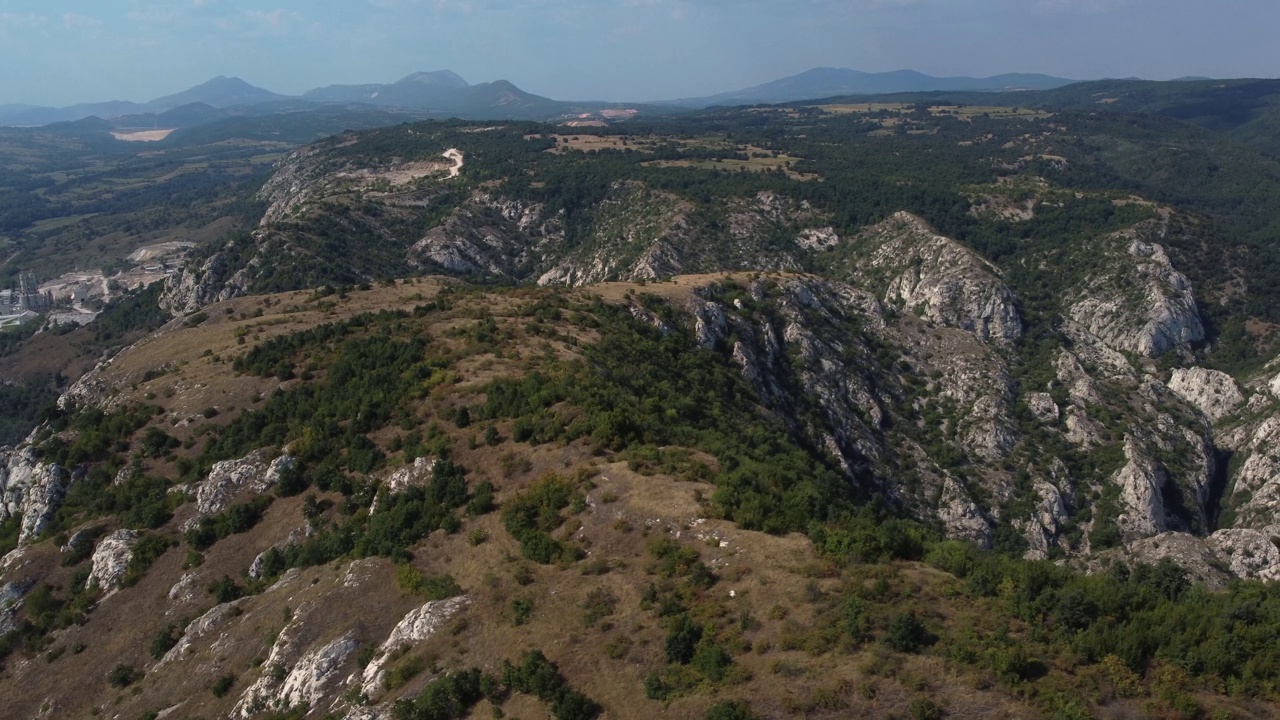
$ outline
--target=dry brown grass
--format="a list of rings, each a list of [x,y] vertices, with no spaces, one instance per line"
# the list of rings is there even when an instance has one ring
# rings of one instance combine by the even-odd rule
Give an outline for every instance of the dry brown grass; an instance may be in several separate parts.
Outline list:
[[[565,567],[532,565],[503,527],[498,512],[466,520],[458,534],[433,533],[410,549],[421,572],[452,575],[469,596],[470,604],[447,628],[409,651],[445,671],[476,666],[491,671],[528,650],[542,649],[574,686],[605,706],[607,718],[700,718],[717,699],[747,698],[761,717],[905,717],[912,698],[933,697],[954,717],[1029,719],[1041,717],[979,673],[954,671],[941,655],[905,656],[871,645],[842,644],[822,649],[805,646],[806,639],[829,625],[846,588],[885,586],[889,595],[880,612],[918,611],[930,626],[951,633],[997,616],[985,603],[955,603],[955,578],[921,564],[845,565],[820,558],[806,537],[764,535],[716,518],[705,502],[713,487],[663,475],[643,476],[583,441],[532,446],[511,441],[509,421],[495,424],[504,440],[494,448],[472,443],[490,423],[481,421],[461,430],[443,418],[447,408],[480,400],[473,392],[485,378],[526,372],[541,362],[544,338],[524,335],[515,308],[550,291],[525,289],[497,294],[457,294],[454,309],[416,320],[439,342],[448,327],[465,324],[481,306],[515,335],[498,356],[486,351],[457,364],[459,384],[441,386],[418,406],[419,415],[447,432],[454,459],[469,470],[469,481],[491,480],[501,503],[547,472],[585,479],[586,508],[556,534],[586,549],[588,559]],[[86,647],[47,663],[39,657],[16,659],[0,678],[0,702],[13,717],[34,717],[47,705],[50,717],[134,717],[176,706],[175,717],[225,717],[239,696],[262,672],[272,637],[286,626],[286,611],[299,622],[301,651],[311,651],[350,630],[362,647],[377,646],[401,617],[424,601],[400,592],[389,560],[371,559],[296,570],[259,595],[237,601],[242,612],[197,645],[198,653],[149,675],[133,689],[118,691],[106,685],[105,673],[120,662],[150,668],[148,647],[159,628],[197,616],[213,605],[203,586],[224,575],[239,577],[256,555],[304,524],[301,497],[277,500],[256,528],[213,545],[195,571],[197,595],[191,602],[170,603],[168,591],[184,574],[185,547],[169,550],[138,584],[104,600],[86,624],[58,633],[52,648]],[[241,299],[211,308],[209,320],[195,328],[174,327],[122,354],[106,375],[129,397],[180,383],[183,391],[163,400],[169,413],[180,415],[218,399],[239,404],[275,382],[236,377],[225,360],[269,337],[383,307],[409,307],[436,294],[445,282],[432,279],[308,302],[309,292]],[[705,688],[665,705],[644,697],[643,679],[664,662],[665,621],[641,606],[641,596],[654,579],[649,542],[664,535],[695,549],[720,579],[697,599],[698,619],[720,626],[742,671],[740,684]],[[611,283],[573,292],[579,298],[623,302],[637,293],[651,293],[681,303],[699,286],[726,279],[748,283],[754,272],[680,277],[660,284]],[[13,578],[44,577],[65,583],[57,549],[46,543],[31,547]],[[589,628],[583,619],[583,603],[596,590],[606,590],[617,599],[616,611]],[[504,706],[506,717],[545,717],[549,709],[530,697],[513,697]],[[133,388],[130,379],[159,363],[177,363],[181,371]],[[378,700],[415,696],[433,678],[429,670]],[[230,671],[239,677],[233,692],[220,700],[208,690],[215,678]],[[513,626],[511,601],[533,600],[528,624]],[[193,509],[188,505],[161,531],[174,534]],[[599,558],[608,564],[603,575],[583,572]],[[470,717],[492,717],[492,707],[483,702]],[[527,460],[508,473],[503,455]],[[558,357],[574,350],[556,340],[551,347]],[[475,546],[469,539],[478,528],[489,538]],[[359,672],[350,658],[339,677]],[[1028,629],[1015,623],[1010,636],[1022,638]],[[234,341],[241,328],[249,329],[245,346]],[[209,362],[205,349],[223,356],[224,363]],[[239,319],[260,310],[262,318]]]

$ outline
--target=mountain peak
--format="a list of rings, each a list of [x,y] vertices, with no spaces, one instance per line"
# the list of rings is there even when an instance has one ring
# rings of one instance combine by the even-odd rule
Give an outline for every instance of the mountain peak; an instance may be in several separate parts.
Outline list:
[[[216,108],[221,108],[240,105],[249,105],[286,99],[285,96],[257,87],[238,77],[220,75],[185,91],[153,100],[149,105],[153,109],[164,110],[194,103],[203,103]]]
[[[1009,89],[1012,85],[1022,89],[1050,89],[1069,84],[1069,80],[1041,75],[1020,74],[995,76],[986,78],[960,77],[935,77],[910,69],[874,73],[844,68],[817,67],[792,76],[753,87],[703,98],[680,100],[678,104],[696,106],[791,102],[837,96],[890,94],[908,92],[968,90],[973,91],[995,91]]]
[[[413,84],[460,88],[464,88],[469,86],[466,80],[452,71],[446,70],[413,73],[397,81],[396,85]]]

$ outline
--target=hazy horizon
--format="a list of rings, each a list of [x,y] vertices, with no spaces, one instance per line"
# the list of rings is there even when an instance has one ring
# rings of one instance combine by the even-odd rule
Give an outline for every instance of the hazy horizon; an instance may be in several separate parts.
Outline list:
[[[1280,21],[1280,4],[1268,0],[1239,0],[1228,13],[1198,0],[433,0],[65,0],[31,11],[29,2],[0,0],[0,60],[10,71],[0,76],[0,104],[63,105],[114,100],[149,101],[225,74],[289,96],[326,84],[390,83],[412,72],[449,69],[473,83],[507,79],[529,92],[558,99],[640,101],[709,95],[755,85],[821,66],[850,68],[871,72],[911,69],[939,76],[1041,73],[1075,79],[1134,76],[1160,80],[1189,76],[1273,77],[1280,73],[1280,54],[1268,34]]]

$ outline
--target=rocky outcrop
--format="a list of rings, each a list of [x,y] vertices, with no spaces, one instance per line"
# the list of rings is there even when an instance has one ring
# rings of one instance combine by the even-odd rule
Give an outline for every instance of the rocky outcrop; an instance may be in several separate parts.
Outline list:
[[[538,247],[560,245],[565,237],[560,217],[544,218],[545,208],[540,204],[503,198],[478,191],[470,199],[455,210],[440,224],[429,230],[411,246],[408,256],[411,262],[422,268],[450,274],[471,275],[480,274],[513,280],[524,280],[539,261]]]
[[[1142,537],[1163,533],[1166,529],[1165,510],[1163,502],[1163,489],[1168,480],[1167,472],[1130,436],[1126,436],[1124,447],[1125,465],[1112,477],[1111,482],[1119,487],[1119,502],[1121,509],[1117,524],[1127,537]]]
[[[1191,283],[1184,275],[1174,269],[1163,247],[1156,241],[1167,229],[1165,222],[1153,220],[1099,240],[1082,251],[1106,255],[1112,260],[1096,268],[1084,278],[1083,285],[1076,290],[1067,314],[1071,319],[1113,349],[1155,358],[1175,348],[1185,348],[1204,339],[1205,335]]]
[[[28,464],[32,456],[25,454],[16,467],[11,466],[12,473],[4,484],[6,496],[16,497],[21,496],[20,512],[22,517],[18,544],[26,544],[34,540],[45,531],[61,506],[72,480],[71,473],[59,465],[42,463]]]
[[[22,599],[28,591],[30,586],[26,583],[14,582],[8,582],[0,586],[0,638],[19,629],[20,623],[18,617]]]
[[[863,474],[883,452],[877,434],[886,412],[866,369],[873,355],[862,339],[847,332],[849,328],[863,323],[880,324],[878,303],[870,296],[847,285],[808,278],[773,283],[753,282],[749,292],[769,302],[774,319],[716,302],[722,290],[716,284],[700,291],[704,304],[694,309],[695,318],[702,319],[697,341],[706,348],[725,341],[729,333],[738,337],[731,350],[732,357],[765,404],[781,414],[794,431],[831,452],[851,477]],[[816,417],[801,417],[797,408],[811,401],[819,411]],[[792,395],[791,387],[804,388],[806,399]]]
[[[1230,579],[1222,560],[1203,539],[1183,532],[1167,532],[1153,536],[1134,540],[1121,547],[1082,557],[1075,563],[1089,573],[1104,572],[1115,563],[1131,566],[1139,564],[1154,565],[1167,558],[1174,561],[1186,571],[1190,579],[1205,583],[1213,588],[1223,588]]]
[[[40,464],[35,449],[28,444],[13,450],[0,450],[0,521],[6,520],[22,512],[23,505],[36,467]]]
[[[108,592],[118,589],[126,573],[133,553],[133,549],[140,537],[134,530],[121,529],[105,537],[95,549],[92,558],[92,569],[87,585],[98,587],[101,591]]]
[[[242,600],[217,605],[187,625],[177,643],[156,663],[155,669],[205,649],[216,649],[216,643],[207,642],[216,633],[224,633],[227,623],[243,614],[241,606]]]
[[[850,269],[856,277],[882,292],[884,301],[936,323],[970,332],[983,340],[1010,340],[1021,336],[1022,329],[1015,296],[1003,282],[998,268],[958,242],[936,233],[922,218],[900,211],[884,222],[864,230],[850,242],[862,251]]]
[[[1232,491],[1226,502],[1235,512],[1235,527],[1258,528],[1269,526],[1280,520],[1280,453],[1275,452],[1280,445],[1280,415],[1271,415],[1257,425],[1243,447],[1237,451],[1247,456],[1231,480]]]
[[[1275,543],[1280,537],[1280,526],[1272,526],[1263,530],[1231,529],[1219,530],[1205,539],[1181,532],[1169,532],[1128,542],[1125,546],[1083,558],[1078,563],[1091,572],[1103,571],[1110,563],[1121,562],[1131,566],[1137,564],[1154,565],[1167,558],[1175,562],[1187,571],[1190,580],[1208,584],[1212,588],[1223,589],[1231,578],[1254,579],[1266,581],[1280,580],[1280,552]]]
[[[226,508],[237,494],[246,489],[255,493],[261,493],[273,487],[279,480],[282,473],[293,468],[296,463],[295,459],[287,455],[277,457],[268,463],[269,451],[263,449],[239,459],[219,462],[214,465],[206,479],[197,484],[195,489],[197,513],[201,516],[215,514]]]
[[[992,540],[992,524],[966,490],[953,477],[947,477],[944,482],[937,515],[943,526],[948,538],[967,541],[984,548],[990,548]]]
[[[296,662],[274,694],[274,704],[279,707],[314,706],[325,697],[341,679],[339,674],[344,664],[358,646],[352,633],[348,633],[305,655]]]
[[[159,301],[161,307],[175,315],[183,315],[195,312],[204,306],[242,296],[246,293],[252,281],[251,270],[258,265],[251,260],[251,265],[243,267],[233,267],[227,257],[232,253],[218,252],[206,258],[188,263],[166,280]],[[252,237],[255,244],[260,243],[264,236],[257,231]]]
[[[419,608],[408,613],[393,629],[386,640],[382,643],[374,660],[369,663],[359,677],[360,688],[366,697],[372,698],[381,693],[386,668],[392,653],[403,646],[409,646],[427,639],[440,629],[455,615],[467,605],[468,601],[466,595],[445,600],[429,602]]]
[[[1280,526],[1273,525],[1259,530],[1236,528],[1218,530],[1205,540],[1207,546],[1224,562],[1235,577],[1268,581],[1280,580],[1280,550],[1276,544],[1280,537]]]
[[[1185,369],[1179,368],[1173,370],[1168,386],[1173,392],[1198,409],[1212,422],[1216,422],[1233,411],[1246,401],[1243,394],[1231,376],[1219,371],[1194,367]]]
[[[417,457],[412,464],[398,469],[389,475],[382,485],[386,491],[393,494],[401,492],[412,486],[423,484],[429,480],[437,463],[436,458]]]
[[[810,250],[825,250],[837,246],[840,242],[840,237],[831,226],[819,228],[809,228],[801,231],[796,238],[796,244],[803,248]]]
[[[1056,548],[1070,550],[1059,538],[1064,525],[1071,519],[1059,488],[1044,479],[1038,478],[1034,483],[1034,491],[1036,495],[1035,507],[1030,518],[1014,520],[1014,524],[1021,532],[1029,544],[1024,556],[1030,560],[1041,560],[1048,559]],[[1065,469],[1060,460],[1054,459],[1054,476],[1065,477]]]

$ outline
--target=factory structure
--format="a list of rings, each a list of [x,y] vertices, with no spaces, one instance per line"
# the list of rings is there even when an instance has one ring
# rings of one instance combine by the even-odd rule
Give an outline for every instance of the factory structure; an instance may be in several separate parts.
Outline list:
[[[37,313],[47,311],[53,307],[53,297],[51,292],[41,292],[35,274],[30,271],[22,271],[8,289],[0,290],[0,314],[17,315],[27,312],[33,312]]]

